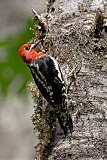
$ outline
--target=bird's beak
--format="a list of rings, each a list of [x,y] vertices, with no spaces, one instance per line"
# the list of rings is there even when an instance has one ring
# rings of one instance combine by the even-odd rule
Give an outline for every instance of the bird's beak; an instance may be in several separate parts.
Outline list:
[[[36,46],[43,40],[41,39],[39,40],[33,44],[31,45],[30,49],[36,48]]]

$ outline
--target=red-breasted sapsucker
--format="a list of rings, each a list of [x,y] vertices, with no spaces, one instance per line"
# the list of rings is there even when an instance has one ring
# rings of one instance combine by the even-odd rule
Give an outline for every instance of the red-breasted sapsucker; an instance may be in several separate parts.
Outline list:
[[[30,69],[35,82],[39,89],[41,93],[44,97],[50,104],[54,109],[56,115],[58,119],[60,125],[63,130],[65,135],[65,137],[69,130],[71,134],[72,132],[73,126],[71,116],[70,118],[70,114],[68,114],[68,112],[65,102],[66,104],[66,91],[65,86],[64,79],[59,66],[58,62],[52,57],[44,53],[37,53],[36,48],[36,47],[41,40],[40,40],[34,44],[25,44],[20,47],[19,51],[18,51],[21,58],[27,65]]]

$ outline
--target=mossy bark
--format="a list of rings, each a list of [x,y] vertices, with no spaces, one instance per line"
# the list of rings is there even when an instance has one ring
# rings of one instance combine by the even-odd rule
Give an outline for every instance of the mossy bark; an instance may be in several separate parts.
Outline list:
[[[46,33],[43,44],[45,51],[57,59],[63,71],[64,76],[67,81],[66,83],[70,83],[71,79],[69,78],[69,74],[74,67],[77,66],[76,71],[79,67],[79,72],[76,76],[75,83],[72,84],[69,90],[68,96],[68,100],[76,101],[76,106],[72,112],[72,106],[70,109],[72,114],[74,126],[72,137],[70,144],[68,137],[62,141],[61,140],[57,143],[53,149],[52,154],[49,158],[49,160],[56,159],[60,160],[64,159],[65,160],[78,159],[80,160],[91,159],[95,160],[100,159],[107,159],[107,44],[106,21],[106,14],[107,4],[106,0],[99,1],[95,0],[80,0],[79,2],[74,0],[71,1],[67,0],[53,0],[49,1],[47,6],[48,8],[45,12],[41,17],[47,27],[45,29]]]

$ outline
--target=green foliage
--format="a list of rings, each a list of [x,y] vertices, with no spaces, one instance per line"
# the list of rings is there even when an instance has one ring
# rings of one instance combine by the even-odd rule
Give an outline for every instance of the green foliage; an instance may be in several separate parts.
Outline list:
[[[28,68],[26,66],[21,60],[18,54],[18,51],[19,47],[28,41],[33,37],[33,32],[28,28],[33,28],[34,24],[35,23],[31,20],[27,20],[27,21],[24,28],[19,32],[15,35],[8,36],[5,40],[0,40],[1,53],[0,54],[0,72],[1,70],[0,79],[0,86],[1,92],[0,94],[6,95],[11,93],[14,94],[25,92],[26,84],[27,81],[31,79],[31,75]]]

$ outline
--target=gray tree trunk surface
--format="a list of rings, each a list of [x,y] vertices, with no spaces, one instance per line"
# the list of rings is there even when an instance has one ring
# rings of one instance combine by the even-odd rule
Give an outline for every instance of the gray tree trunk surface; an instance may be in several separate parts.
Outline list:
[[[64,70],[65,74],[69,74],[70,72],[76,65],[80,67],[80,70],[76,77],[76,83],[72,83],[69,91],[68,98],[76,101],[76,106],[72,115],[73,119],[74,127],[70,144],[67,138],[63,141],[60,141],[54,148],[52,154],[49,159],[68,160],[74,159],[85,160],[98,160],[107,159],[107,39],[106,26],[107,0],[78,0],[80,1],[72,0],[56,0],[54,1],[50,1],[49,11],[48,18],[48,32],[46,37],[47,41],[46,46],[47,52],[57,59],[63,70]],[[77,120],[76,109],[79,113],[79,117]]]
[[[45,50],[51,55],[57,59],[62,69],[66,79],[71,79],[67,77],[74,67],[78,74],[76,75],[75,82],[72,83],[68,94],[68,99],[76,102],[76,106],[74,108],[70,107],[72,115],[74,127],[72,135],[71,142],[70,143],[68,137],[64,140],[60,140],[53,149],[52,154],[49,158],[49,160],[55,159],[62,160],[72,160],[76,159],[83,160],[107,160],[107,33],[106,22],[107,4],[107,0],[55,0],[51,0],[48,2],[47,17],[47,33],[45,39]]]

